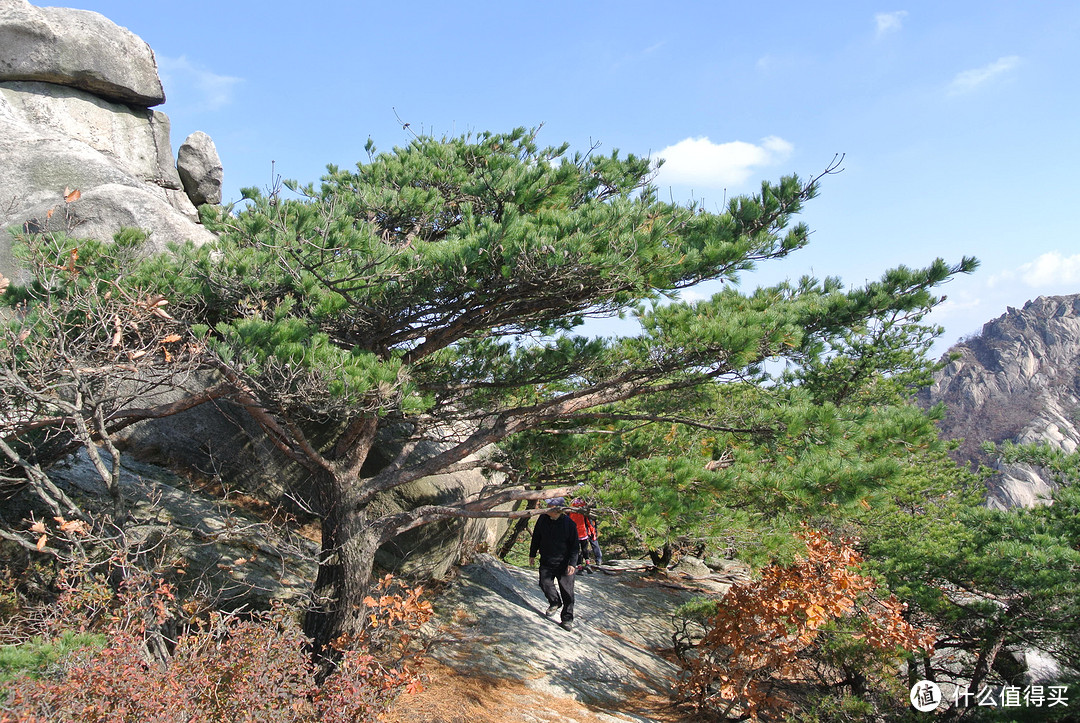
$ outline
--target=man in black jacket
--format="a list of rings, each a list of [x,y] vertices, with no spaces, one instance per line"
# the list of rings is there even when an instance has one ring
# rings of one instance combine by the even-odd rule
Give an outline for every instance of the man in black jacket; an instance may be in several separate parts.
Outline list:
[[[539,516],[534,527],[529,556],[530,567],[535,565],[537,552],[540,554],[539,585],[549,603],[545,616],[549,617],[561,607],[561,626],[568,630],[572,629],[574,616],[574,575],[578,561],[579,549],[576,524],[561,509],[566,502],[562,497],[549,499],[547,513]]]

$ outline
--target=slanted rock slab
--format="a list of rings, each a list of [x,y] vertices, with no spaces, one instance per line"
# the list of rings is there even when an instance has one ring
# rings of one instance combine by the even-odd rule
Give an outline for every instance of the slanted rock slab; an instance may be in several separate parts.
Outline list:
[[[446,624],[440,635],[445,639],[431,651],[434,658],[459,672],[518,681],[533,689],[550,695],[568,697],[597,708],[613,712],[633,710],[628,700],[666,700],[679,670],[658,652],[671,647],[671,613],[681,604],[702,594],[698,591],[661,585],[646,572],[628,571],[604,575],[581,575],[575,583],[576,601],[575,629],[569,632],[541,614],[548,606],[538,587],[536,570],[510,566],[489,555],[480,555],[474,563],[462,567],[460,577],[435,601],[437,614]]]

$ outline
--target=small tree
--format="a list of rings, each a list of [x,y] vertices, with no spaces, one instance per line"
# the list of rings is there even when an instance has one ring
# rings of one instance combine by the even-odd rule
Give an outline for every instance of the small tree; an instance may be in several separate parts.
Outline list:
[[[0,276],[0,295],[11,309],[0,321],[0,480],[9,490],[29,492],[29,510],[40,509],[45,516],[26,530],[17,519],[0,519],[0,536],[31,550],[80,554],[85,541],[108,542],[107,558],[126,543],[120,542],[129,514],[120,484],[120,452],[114,442],[115,433],[132,422],[152,416],[171,414],[212,397],[214,392],[194,395],[179,404],[150,409],[145,404],[158,393],[184,385],[193,350],[181,341],[183,328],[164,309],[165,297],[120,282],[146,237],[141,231],[127,230],[116,235],[109,245],[89,240],[76,245],[60,234],[42,234],[24,238],[18,257],[31,281],[22,286]],[[92,514],[53,481],[48,468],[52,462],[80,448],[84,449],[108,496],[109,506],[103,514]],[[97,259],[96,276],[85,274],[80,252]],[[69,203],[77,201],[77,192],[68,192]]]
[[[933,649],[933,634],[910,625],[904,618],[904,608],[895,598],[879,599],[872,595],[877,586],[874,580],[860,574],[857,568],[862,559],[847,540],[836,545],[819,531],[804,531],[805,553],[790,565],[772,565],[763,570],[760,580],[735,585],[718,606],[692,656],[686,659],[680,689],[697,707],[756,720],[762,711],[776,712],[793,705],[792,692],[808,681],[834,685],[839,681],[865,693],[865,679],[874,673],[866,668],[868,658],[863,656],[856,671],[833,668],[829,680],[813,681],[811,653],[819,653],[820,638],[846,638],[849,646],[853,640],[900,660],[905,651]],[[849,679],[851,671],[858,675],[860,682]],[[846,624],[839,628],[834,624],[841,619]]]
[[[373,497],[428,475],[472,468],[501,469],[503,461],[479,453],[525,431],[595,423],[628,399],[660,397],[709,382],[738,379],[769,357],[816,358],[820,334],[840,334],[888,314],[927,308],[935,303],[930,288],[974,264],[967,258],[955,267],[940,261],[921,271],[899,270],[869,288],[845,293],[836,280],[805,280],[743,295],[729,288],[704,303],[641,307],[704,280],[733,280],[760,262],[783,257],[807,244],[807,227],[787,224],[819,187],[792,176],[763,185],[758,195],[733,198],[722,214],[660,202],[649,182],[653,166],[647,158],[566,154],[566,147],[539,148],[531,130],[445,139],[421,137],[391,153],[374,154],[351,173],[331,167],[320,187],[291,185],[299,199],[247,191],[250,204],[236,215],[206,219],[223,233],[218,244],[180,248],[130,267],[124,282],[162,294],[230,395],[258,421],[279,450],[307,470],[306,494],[322,521],[322,558],[306,629],[321,646],[356,627],[370,581],[375,551],[404,531],[443,518],[529,514],[492,510],[503,502],[554,495],[556,490],[525,490],[515,482],[457,503],[424,506],[376,518],[368,512]],[[637,313],[644,331],[624,339],[592,339],[575,332],[586,317]],[[389,460],[372,455],[380,431],[402,442]],[[422,458],[412,453],[425,440],[437,441],[441,452]],[[105,259],[80,255],[92,276]]]

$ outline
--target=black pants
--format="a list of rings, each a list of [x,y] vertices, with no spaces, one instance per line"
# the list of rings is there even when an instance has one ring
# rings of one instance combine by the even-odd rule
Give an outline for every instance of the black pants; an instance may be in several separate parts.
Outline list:
[[[561,622],[573,621],[574,617],[574,581],[575,575],[567,575],[565,566],[551,567],[541,564],[539,568],[539,585],[550,605],[562,607]]]

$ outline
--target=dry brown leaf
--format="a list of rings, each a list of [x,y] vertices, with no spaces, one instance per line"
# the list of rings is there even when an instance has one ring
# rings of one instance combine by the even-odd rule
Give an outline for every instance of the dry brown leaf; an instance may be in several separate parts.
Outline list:
[[[111,342],[110,346],[114,348],[120,345],[122,338],[122,326],[118,315],[114,315],[114,326],[115,330]]]
[[[71,190],[65,187],[64,194],[64,199],[66,203],[71,203],[80,199],[81,197],[81,192],[79,189]]]
[[[83,520],[72,520],[71,521],[61,522],[59,528],[63,532],[68,533],[73,532],[79,534],[86,534],[88,531],[88,526]],[[61,518],[54,518],[58,520]]]

